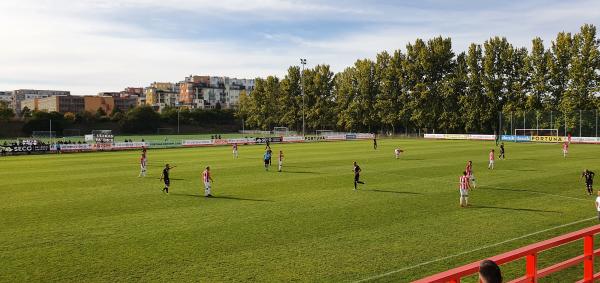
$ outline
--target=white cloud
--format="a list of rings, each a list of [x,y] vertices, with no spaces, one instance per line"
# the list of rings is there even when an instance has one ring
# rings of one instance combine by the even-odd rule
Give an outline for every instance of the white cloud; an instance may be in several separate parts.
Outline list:
[[[357,59],[367,57],[374,58],[377,52],[401,48],[418,37],[426,39],[439,35],[452,37],[455,51],[465,50],[471,42],[480,43],[494,35],[506,36],[517,46],[529,46],[532,37],[540,36],[548,42],[561,30],[576,32],[582,23],[600,24],[600,5],[593,1],[563,2],[541,6],[511,4],[501,8],[470,10],[464,9],[440,10],[395,5],[379,6],[374,4],[365,9],[363,2],[320,1],[230,0],[212,1],[172,0],[133,0],[115,1],[101,0],[65,1],[0,0],[0,90],[35,88],[67,89],[76,94],[93,94],[100,91],[118,90],[128,86],[145,86],[154,81],[178,81],[188,74],[210,74],[252,78],[271,74],[283,75],[289,65],[296,65],[299,58],[309,58],[309,65],[324,63],[331,64],[334,71],[341,71]],[[356,16],[357,22],[367,24],[326,37],[320,36],[312,38],[288,32],[252,31],[240,29],[241,33],[256,32],[256,41],[265,41],[272,44],[257,44],[251,41],[237,41],[234,34],[225,39],[183,38],[167,38],[156,36],[143,27],[101,16],[142,7],[146,9],[174,10],[173,18],[178,16],[177,11],[190,13],[201,10],[237,20],[260,21],[265,17],[271,17],[269,24],[276,25],[278,21],[293,21],[299,17],[319,19],[346,19],[350,15]]]

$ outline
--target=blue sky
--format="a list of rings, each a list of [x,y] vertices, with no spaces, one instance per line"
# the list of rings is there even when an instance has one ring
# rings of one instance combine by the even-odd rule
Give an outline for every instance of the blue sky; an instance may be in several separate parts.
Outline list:
[[[455,52],[461,52],[472,42],[481,43],[491,36],[506,36],[513,45],[529,47],[532,37],[541,36],[547,47],[558,31],[576,32],[584,22],[600,26],[600,1],[445,1],[437,0],[415,1],[382,1],[334,0],[327,1],[229,0],[210,1],[204,0],[78,0],[1,0],[0,8],[0,91],[24,88],[67,89],[76,94],[94,94],[100,91],[116,91],[128,86],[145,86],[154,81],[178,81],[188,74],[204,74],[251,78],[273,74],[282,76],[289,65],[297,65],[300,57],[307,58],[309,66],[322,63],[331,64],[333,71],[340,71],[360,58],[373,58],[379,51],[401,49],[417,38],[429,38],[439,35],[452,38]]]

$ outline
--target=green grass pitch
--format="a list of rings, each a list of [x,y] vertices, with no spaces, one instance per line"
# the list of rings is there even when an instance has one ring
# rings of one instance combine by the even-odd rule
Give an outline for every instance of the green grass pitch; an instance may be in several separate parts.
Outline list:
[[[371,282],[405,282],[598,223],[592,197],[587,196],[579,179],[582,170],[588,168],[599,173],[600,147],[592,145],[571,145],[568,159],[563,159],[559,144],[506,144],[508,160],[496,160],[496,170],[487,170],[487,152],[496,145],[492,142],[380,139],[378,150],[373,150],[371,141],[273,145],[274,153],[283,150],[286,156],[283,173],[277,173],[275,158],[270,172],[265,172],[261,160],[264,146],[240,146],[240,159],[233,160],[230,147],[148,150],[149,171],[147,178],[137,178],[139,151],[0,157],[0,282],[130,282],[134,281],[255,282],[353,282],[366,279]],[[458,180],[467,160],[473,160],[478,188],[471,192],[469,209],[459,208]],[[579,254],[582,244],[576,243],[541,254],[541,266]],[[212,200],[202,197],[201,171],[209,164],[215,180]],[[171,173],[172,183],[170,195],[161,194],[160,172],[165,163],[178,165]],[[545,282],[580,280],[580,267],[574,267]],[[361,177],[366,183],[353,192],[352,161],[357,161],[363,170]],[[525,265],[521,262],[503,266],[504,275],[510,279],[523,274]],[[399,161],[394,158],[393,150],[397,145],[406,151]]]

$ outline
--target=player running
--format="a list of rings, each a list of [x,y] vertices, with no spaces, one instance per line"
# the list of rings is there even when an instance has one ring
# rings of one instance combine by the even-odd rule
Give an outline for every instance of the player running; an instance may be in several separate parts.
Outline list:
[[[202,173],[202,176],[205,188],[205,197],[212,197],[211,190],[211,182],[214,182],[210,173],[210,168],[208,165]]]
[[[146,175],[146,167],[147,165],[146,158],[145,154],[142,154],[140,160],[140,172],[138,176],[139,177],[145,177]]]
[[[461,177],[459,179],[460,202],[460,207],[467,207],[468,205],[468,194],[470,187],[469,181],[469,177],[467,176],[467,172],[465,171]]]
[[[493,171],[494,167],[495,153],[495,151],[496,150],[492,149],[489,154],[489,160],[488,169],[492,169]]]
[[[234,143],[232,146],[233,154],[233,158],[236,159],[238,158],[238,147],[237,143]]]
[[[284,157],[283,151],[280,150],[279,154],[278,163],[278,172],[281,172],[282,170],[283,161]]]
[[[165,185],[162,191],[167,193],[168,194],[169,192],[170,180],[169,176],[170,170],[176,167],[177,166],[172,166],[172,167],[168,164],[166,164],[164,170],[163,168],[162,174],[160,178],[160,180],[163,180]]]
[[[505,151],[504,144],[503,141],[500,145],[500,152],[499,159],[500,159],[504,160],[505,158]]]
[[[265,172],[266,170],[267,172],[270,164],[271,154],[270,156],[270,151],[266,151],[263,157],[264,159]]]
[[[405,152],[399,148],[396,148],[394,151],[396,159],[399,159],[402,152]]]
[[[568,142],[564,142],[562,146],[563,156],[565,158],[566,158],[568,154],[568,150],[569,146]]]
[[[360,181],[360,172],[362,171],[360,167],[358,165],[356,161],[355,160],[353,164],[354,182],[354,191],[358,190],[357,189],[357,184],[365,184],[364,182]]]
[[[270,147],[271,146],[268,146],[266,151],[267,151],[269,158],[268,162],[270,166],[272,164],[271,161],[272,155],[272,151]]]
[[[473,172],[472,165],[472,161],[469,160],[467,163],[465,170],[466,174],[467,172],[467,177],[469,177],[469,180],[473,188],[477,187],[476,186],[475,179]]]
[[[589,196],[590,194],[590,197],[593,193],[593,179],[595,175],[595,173],[586,169],[582,174],[580,177],[580,179],[581,181],[581,178],[585,178],[586,188]]]
[[[375,134],[373,137],[373,147],[375,151],[377,148],[377,139]]]
[[[595,202],[596,208],[598,212],[598,216],[600,221],[600,189],[598,192],[598,197],[597,197]]]

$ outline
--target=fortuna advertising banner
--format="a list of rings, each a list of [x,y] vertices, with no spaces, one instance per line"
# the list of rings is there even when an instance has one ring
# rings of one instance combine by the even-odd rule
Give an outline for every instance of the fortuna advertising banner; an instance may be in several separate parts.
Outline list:
[[[565,138],[560,136],[532,136],[531,139],[532,142],[540,142],[557,143],[564,142],[565,140]]]

